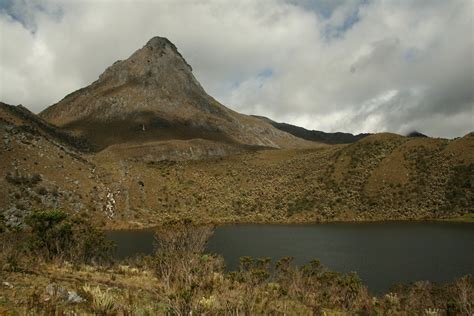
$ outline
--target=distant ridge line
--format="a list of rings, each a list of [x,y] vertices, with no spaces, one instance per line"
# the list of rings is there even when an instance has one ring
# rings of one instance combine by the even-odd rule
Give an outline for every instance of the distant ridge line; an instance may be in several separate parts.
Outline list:
[[[286,132],[295,136],[306,140],[328,144],[346,144],[353,143],[365,137],[372,135],[373,134],[367,133],[363,133],[355,135],[350,133],[339,132],[329,133],[321,131],[304,129],[305,128],[285,123],[276,122],[266,117],[253,115],[255,117],[265,121],[269,123],[276,128],[282,131]]]

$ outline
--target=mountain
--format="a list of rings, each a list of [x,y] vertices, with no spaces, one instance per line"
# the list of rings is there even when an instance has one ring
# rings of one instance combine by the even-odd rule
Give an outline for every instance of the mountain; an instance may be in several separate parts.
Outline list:
[[[7,126],[14,127],[25,130],[35,134],[39,134],[51,140],[55,140],[57,143],[61,143],[83,152],[87,152],[91,150],[90,145],[86,140],[79,137],[76,137],[65,131],[47,122],[36,115],[23,106],[22,105],[14,106],[0,102],[0,121]]]
[[[415,219],[440,219],[472,213],[474,209],[474,133],[452,140],[423,137],[405,137],[393,134],[356,135],[310,131],[264,118],[243,115],[228,109],[206,94],[192,74],[191,68],[168,39],[156,37],[126,60],[117,62],[106,70],[94,83],[69,95],[37,116],[23,107],[0,103],[0,222],[5,221],[8,227],[21,226],[31,210],[60,209],[86,217],[105,227],[139,227],[155,225],[171,219],[188,218],[201,222],[297,222]]]
[[[185,141],[193,139],[205,140],[206,145],[218,150],[221,143],[236,148],[258,147],[283,148],[309,145],[302,140],[275,128],[270,124],[253,117],[237,113],[225,107],[207,94],[193,75],[191,67],[168,39],[160,37],[154,37],[142,48],[133,53],[128,59],[116,62],[102,73],[98,80],[86,87],[72,93],[40,113],[40,117],[51,123],[86,139],[99,151],[113,145],[119,145],[122,151],[125,144],[140,145],[151,149],[161,145],[160,141],[178,140]]]
[[[89,212],[95,209],[103,209],[108,190],[100,179],[99,170],[88,158],[88,144],[82,140],[70,135],[66,132],[45,122],[22,106],[12,106],[0,102],[0,218],[4,218],[9,226],[20,225],[31,210],[42,209],[54,209],[61,208],[73,212]]]
[[[416,131],[413,131],[407,134],[407,137],[416,137],[427,138],[428,136],[422,133],[415,130]]]
[[[299,138],[307,140],[327,144],[343,144],[352,143],[370,135],[366,133],[355,135],[348,133],[337,132],[333,133],[328,133],[320,131],[312,130],[308,130],[304,128],[286,123],[282,123],[276,122],[268,118],[260,116],[254,116],[264,121],[269,123],[276,128],[282,131],[286,132],[295,136]]]
[[[128,175],[115,180],[116,190],[128,194],[126,199],[117,195],[117,205],[123,209],[129,205],[129,212],[140,214],[136,217],[149,225],[157,224],[162,220],[187,217],[200,221],[223,222],[298,222],[415,219],[435,219],[461,215],[473,211],[474,197],[472,189],[474,184],[474,133],[455,140],[409,138],[393,134],[375,134],[351,144],[324,146],[317,148],[269,150],[242,154],[209,161],[148,162],[128,161],[124,164],[118,164],[114,159],[102,160],[102,165],[110,165],[109,169]]]
[[[455,140],[424,138],[411,138],[393,134],[377,134],[368,136],[354,143],[302,148],[250,151],[204,159],[143,159],[150,153],[148,148],[138,144],[113,149],[109,148],[97,153],[81,151],[64,131],[46,123],[22,107],[2,105],[0,111],[0,220],[4,219],[9,227],[21,226],[31,209],[60,209],[87,217],[106,227],[117,228],[152,226],[171,219],[190,218],[199,222],[295,222],[430,219],[448,218],[472,212],[474,203],[474,132]],[[174,140],[155,147],[157,157],[202,140]]]

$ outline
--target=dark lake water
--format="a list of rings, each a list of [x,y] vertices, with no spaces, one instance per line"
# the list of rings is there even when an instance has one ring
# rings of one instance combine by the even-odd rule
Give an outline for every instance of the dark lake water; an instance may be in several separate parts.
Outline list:
[[[262,257],[270,257],[275,260],[285,256],[294,256],[296,264],[304,264],[315,258],[332,270],[342,272],[356,271],[371,291],[378,293],[386,291],[394,284],[426,280],[437,282],[448,282],[466,274],[474,274],[474,224],[462,223],[418,222],[387,222],[385,223],[345,223],[302,225],[263,225],[251,224],[229,225],[217,227],[207,246],[207,251],[219,254],[224,257],[227,266],[230,270],[238,268],[239,258],[243,256]],[[153,250],[153,231],[116,231],[109,233],[109,237],[117,243],[117,256],[121,258],[139,253],[150,254]]]

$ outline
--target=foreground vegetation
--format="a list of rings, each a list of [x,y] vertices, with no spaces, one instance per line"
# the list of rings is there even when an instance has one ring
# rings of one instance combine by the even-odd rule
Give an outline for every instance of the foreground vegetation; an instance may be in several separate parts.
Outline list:
[[[156,229],[156,255],[125,262],[113,262],[109,260],[111,247],[102,233],[85,221],[68,217],[63,212],[34,212],[28,219],[31,228],[28,233],[5,232],[1,234],[0,253],[0,314],[61,315],[66,314],[127,315],[152,315],[161,314],[180,315],[203,314],[209,315],[268,314],[331,315],[361,314],[368,315],[469,315],[473,314],[474,283],[471,277],[467,276],[445,285],[436,285],[425,282],[418,282],[409,286],[396,286],[389,294],[373,297],[355,274],[340,274],[328,270],[315,260],[300,268],[292,264],[292,258],[286,257],[274,263],[265,258],[257,259],[246,257],[241,258],[239,271],[225,272],[222,257],[203,253],[207,239],[212,235],[212,226],[197,226],[189,221],[175,221]]]

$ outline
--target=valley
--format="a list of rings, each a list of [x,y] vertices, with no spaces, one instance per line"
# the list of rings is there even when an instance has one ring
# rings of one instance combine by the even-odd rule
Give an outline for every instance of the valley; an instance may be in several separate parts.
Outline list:
[[[59,207],[70,212],[79,212],[85,216],[99,220],[108,228],[145,227],[154,226],[172,219],[186,218],[209,223],[249,222],[300,223],[308,222],[441,219],[459,216],[472,212],[473,198],[472,190],[474,134],[453,140],[409,138],[391,134],[371,135],[353,144],[343,145],[315,144],[311,147],[296,149],[264,149],[242,148],[232,153],[231,145],[207,146],[205,140],[142,143],[123,147],[114,145],[97,153],[83,153],[62,143],[55,143],[38,133],[15,128],[3,132],[3,139],[8,139],[8,150],[3,146],[1,167],[4,172],[1,200],[5,216],[11,223],[20,222],[27,210]],[[200,153],[211,155],[215,157],[202,159]],[[38,181],[29,181],[35,174]]]
[[[379,260],[375,269],[369,265],[339,265],[343,261],[365,263],[367,258],[360,255],[365,234],[373,227],[383,227],[370,238],[376,249],[390,245],[395,249],[407,233],[402,223],[397,234],[386,235],[387,223],[357,224],[362,222],[409,221],[472,221],[474,210],[474,132],[455,139],[431,138],[417,132],[407,136],[390,133],[357,134],[313,131],[267,118],[240,114],[226,107],[207,94],[192,73],[192,68],[169,39],[155,36],[127,59],[115,62],[93,83],[74,92],[36,115],[21,105],[16,106],[0,103],[0,275],[3,281],[0,290],[0,314],[13,312],[51,315],[76,312],[102,315],[201,314],[276,314],[329,315],[410,313],[466,313],[473,310],[469,302],[473,295],[472,277],[460,275],[470,271],[467,264],[448,273],[434,271],[423,277],[452,283],[440,285],[423,281],[391,287],[392,283],[418,281],[417,274],[408,275],[402,269],[396,277],[388,272],[382,281],[377,280],[389,264],[417,257],[415,266],[430,263],[420,253],[428,241],[436,239],[431,254],[435,258],[442,244],[449,265],[455,257],[470,261],[463,253],[469,245],[471,224],[438,223],[438,227],[454,228],[462,235],[448,234],[452,243],[461,242],[454,248],[436,233],[420,236],[425,223],[410,223],[418,226],[404,242],[412,245],[412,257],[401,251],[395,256],[385,248],[387,261]],[[232,224],[311,224],[332,222],[352,222],[338,227],[357,227],[354,236],[313,234],[325,225],[314,225],[311,238],[288,243],[282,252],[269,253],[273,258],[262,258],[269,244],[256,248],[258,259],[233,253],[228,259],[223,252],[233,247],[229,241],[216,250],[205,248],[217,225]],[[153,228],[154,250],[143,258],[115,258],[105,231]],[[335,241],[339,238],[356,242],[328,261],[336,271],[332,271],[317,260],[307,261],[316,241]],[[294,226],[287,235],[278,233],[271,238],[279,250],[286,241],[306,230]],[[264,230],[276,227],[263,225],[251,233],[239,233],[256,240],[264,239]],[[327,243],[318,250],[321,257],[337,250],[338,244]],[[349,272],[355,266],[371,283],[369,289],[355,273]],[[290,255],[305,252],[295,266]],[[244,240],[243,246],[253,245],[252,240]],[[372,250],[371,256],[377,257],[380,252]],[[376,288],[377,294],[370,294],[375,283]]]
[[[387,133],[371,134],[324,133],[278,123],[266,118],[243,115],[228,109],[207,94],[192,74],[192,70],[174,45],[165,38],[155,37],[126,60],[114,63],[94,83],[71,94],[37,115],[22,106],[0,105],[0,171],[0,211],[7,227],[23,226],[23,219],[34,209],[60,209],[98,221],[106,228],[130,228],[155,226],[168,220],[188,218],[202,223],[309,223],[333,221],[418,220],[468,217],[473,213],[474,153],[474,133],[453,140],[403,136]]]

